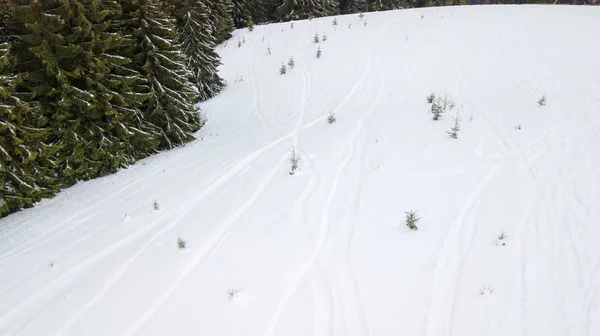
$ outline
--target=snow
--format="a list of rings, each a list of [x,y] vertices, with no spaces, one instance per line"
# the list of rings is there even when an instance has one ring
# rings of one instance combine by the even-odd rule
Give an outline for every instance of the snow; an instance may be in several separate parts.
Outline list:
[[[220,73],[230,84],[219,96],[201,105],[209,121],[193,143],[152,157],[114,175],[75,185],[29,209],[0,220],[0,335],[229,335],[234,336],[477,335],[600,335],[600,79],[599,54],[600,8],[565,6],[471,6],[365,13],[366,27],[356,15],[338,17],[338,27],[328,18],[262,26],[236,31],[230,41],[217,48],[224,62]],[[426,99],[431,92],[452,97],[457,108],[433,122]],[[404,212],[414,209],[421,218],[415,232],[404,226]],[[293,148],[300,157],[298,172],[290,176],[289,156]],[[457,113],[462,121],[457,140],[447,134]],[[315,31],[329,39],[320,43],[322,58],[316,59]],[[292,56],[297,65],[282,76],[278,70]],[[185,250],[177,248],[177,237],[188,241]],[[329,113],[336,113],[337,123],[326,123]],[[536,102],[545,94],[548,103],[540,108]],[[503,231],[505,244],[497,243]]]

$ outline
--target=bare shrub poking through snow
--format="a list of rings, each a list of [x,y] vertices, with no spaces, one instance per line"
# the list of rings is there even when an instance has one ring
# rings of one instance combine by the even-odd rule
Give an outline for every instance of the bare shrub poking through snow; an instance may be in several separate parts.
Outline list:
[[[489,295],[490,295],[494,292],[494,288],[489,285],[484,285],[483,289],[481,290],[480,295],[484,296]]]
[[[538,101],[538,103],[537,101],[539,107],[545,106],[546,104],[546,97],[545,95],[541,97]]]
[[[327,122],[330,124],[332,124],[336,122],[337,120],[335,114],[336,113],[331,112],[330,113],[327,118]]]
[[[177,244],[179,249],[181,250],[185,249],[187,245],[187,241],[186,241],[180,237],[178,237],[177,240]]]
[[[496,244],[496,245],[501,246],[506,246],[507,237],[508,237],[505,231],[506,230],[502,230],[501,234],[497,237]]]
[[[417,230],[418,228],[417,224],[421,218],[418,216],[416,211],[412,210],[405,212],[406,217],[405,221],[407,226],[412,230]]]
[[[235,289],[229,288],[231,289],[226,289],[225,293],[227,294],[229,300],[233,300],[233,299],[237,298],[241,290]]]
[[[300,157],[296,154],[295,149],[292,149],[292,152],[290,156],[290,162],[291,166],[289,174],[293,176],[298,168],[298,166],[300,159]]]
[[[153,202],[153,206],[154,210],[158,211],[159,209],[160,211],[160,206],[157,200],[155,199]]]

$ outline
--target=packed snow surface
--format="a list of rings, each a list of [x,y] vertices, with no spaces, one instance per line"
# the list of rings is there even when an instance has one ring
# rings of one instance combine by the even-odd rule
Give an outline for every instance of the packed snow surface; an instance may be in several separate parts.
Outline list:
[[[355,15],[318,19],[238,30],[218,51],[223,59],[221,74],[230,84],[220,96],[201,105],[210,121],[193,144],[152,157],[115,175],[76,185],[35,207],[0,220],[0,335],[114,335],[351,336],[377,335],[468,336],[495,335],[600,336],[600,58],[600,8],[561,6],[491,6],[434,8]],[[426,98],[430,93],[451,98],[456,106],[434,122]],[[405,225],[405,212],[413,209],[421,219],[415,232]],[[447,135],[457,115],[462,120],[457,140]],[[290,176],[292,147],[299,158],[298,170]],[[279,68],[293,56],[296,65],[280,76]],[[313,43],[315,33],[328,40]],[[178,237],[185,241],[185,249],[178,249]],[[537,104],[542,96],[547,97],[544,107]],[[337,122],[326,122],[332,112]]]

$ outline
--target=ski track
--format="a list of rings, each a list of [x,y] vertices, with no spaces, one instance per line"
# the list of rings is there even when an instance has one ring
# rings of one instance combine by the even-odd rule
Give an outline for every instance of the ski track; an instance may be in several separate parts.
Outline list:
[[[317,235],[317,242],[312,254],[305,263],[298,267],[296,278],[284,295],[274,314],[272,320],[265,331],[265,336],[272,336],[289,302],[297,291],[305,277],[311,275],[317,278],[310,280],[313,284],[313,299],[317,302],[325,299],[325,303],[320,303],[321,307],[315,307],[315,318],[314,335],[333,335],[336,320],[342,319],[347,323],[336,302],[342,301],[339,296],[331,292],[331,280],[327,276],[323,266],[319,261],[330,231],[330,216],[329,209],[337,192],[339,181],[353,155],[353,142],[362,129],[362,119],[358,124],[357,132],[352,135],[349,141],[350,152],[344,156],[333,179],[332,186],[323,206],[320,229]],[[381,34],[379,39],[369,51],[366,66],[358,81],[344,98],[333,110],[335,114],[352,101],[358,90],[364,86],[364,81],[371,68],[371,60],[373,52],[385,34]],[[300,110],[305,110],[304,100],[310,87],[306,85],[308,74],[303,73],[303,103]],[[364,325],[360,327],[363,331],[360,335],[367,335],[362,307],[358,306],[359,315],[363,318],[359,321]],[[376,101],[366,116],[370,115],[381,98],[383,87],[383,77],[380,90]],[[338,158],[345,145],[334,152],[332,158],[334,162],[340,162]],[[359,306],[361,301],[355,290],[354,296]],[[384,27],[385,33],[393,22]],[[334,315],[337,306],[338,316],[332,315],[332,308]],[[301,59],[302,63],[306,65],[305,61]]]

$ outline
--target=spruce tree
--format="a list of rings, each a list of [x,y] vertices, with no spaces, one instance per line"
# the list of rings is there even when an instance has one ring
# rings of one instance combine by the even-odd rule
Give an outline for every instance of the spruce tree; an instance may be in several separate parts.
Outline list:
[[[252,15],[249,10],[247,5],[246,0],[232,0],[232,15],[235,27],[238,28],[250,27],[253,23]]]
[[[161,149],[172,148],[194,139],[192,133],[202,126],[199,112],[192,104],[197,100],[198,92],[190,80],[194,76],[185,66],[186,57],[178,48],[178,37],[175,21],[166,13],[161,0],[127,0],[123,6],[123,30],[130,35],[133,42],[126,50],[128,57],[134,61],[128,66],[133,70],[137,71],[144,77],[144,83],[137,86],[137,94],[149,95],[142,108],[144,112],[144,119],[153,126],[152,132],[159,135]]]
[[[319,17],[336,14],[339,7],[339,0],[284,0],[279,7],[277,7],[275,15],[278,20],[285,21],[303,19],[314,17]]]
[[[231,37],[231,33],[234,29],[233,8],[232,0],[203,0],[205,5],[209,8],[209,18],[211,25],[211,30],[216,44],[219,44]]]
[[[70,185],[78,180],[92,178],[133,162],[132,153],[128,145],[128,131],[123,127],[127,112],[114,110],[112,101],[118,100],[119,93],[109,87],[106,78],[116,64],[123,62],[121,58],[111,56],[109,50],[118,44],[118,36],[107,32],[111,21],[107,20],[110,12],[100,0],[52,0],[31,3],[25,0],[18,0],[15,20],[22,23],[19,41],[15,42],[16,71],[26,74],[16,89],[27,101],[39,103],[42,115],[47,118],[50,131],[47,142],[59,148],[54,161],[58,167],[57,175],[63,185]]]
[[[16,92],[16,87],[21,77],[11,72],[14,66],[9,55],[9,43],[0,44],[0,217],[8,213],[16,211],[24,207],[29,207],[44,197],[52,196],[57,190],[52,164],[47,159],[56,153],[54,147],[45,145],[44,142],[48,135],[48,131],[45,127],[46,123],[37,105],[27,103],[20,98]]]
[[[224,81],[220,78],[217,72],[217,68],[220,64],[220,58],[214,50],[215,46],[215,42],[214,38],[210,33],[209,9],[204,4],[202,0],[178,0],[173,2],[175,5],[173,10],[178,22],[180,47],[186,55],[186,68],[192,72],[192,80],[198,89],[199,94],[198,99],[203,101],[215,96],[222,90],[225,85]]]

